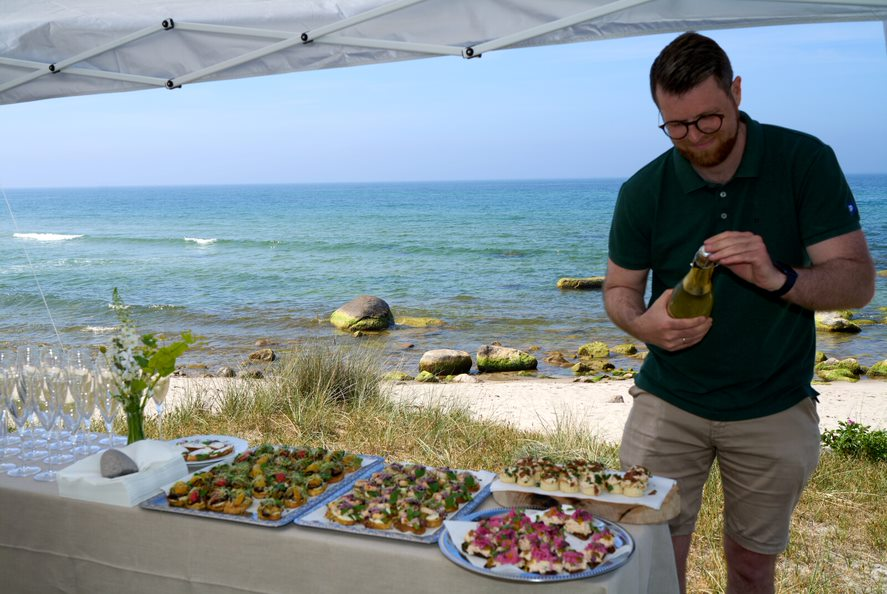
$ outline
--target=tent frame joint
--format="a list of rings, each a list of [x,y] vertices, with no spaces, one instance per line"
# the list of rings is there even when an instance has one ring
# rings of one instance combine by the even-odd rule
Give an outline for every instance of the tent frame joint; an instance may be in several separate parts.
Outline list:
[[[165,30],[171,30],[175,28],[175,24],[173,18],[169,18],[164,20],[161,22],[161,27]]]

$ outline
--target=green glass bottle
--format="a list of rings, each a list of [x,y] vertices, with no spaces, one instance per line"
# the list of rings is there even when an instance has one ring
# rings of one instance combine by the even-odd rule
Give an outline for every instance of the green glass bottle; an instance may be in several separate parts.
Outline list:
[[[713,300],[712,277],[716,264],[710,261],[704,247],[700,247],[696,253],[690,265],[690,270],[674,288],[667,305],[668,313],[675,318],[688,318],[702,316],[710,316],[713,306]]]

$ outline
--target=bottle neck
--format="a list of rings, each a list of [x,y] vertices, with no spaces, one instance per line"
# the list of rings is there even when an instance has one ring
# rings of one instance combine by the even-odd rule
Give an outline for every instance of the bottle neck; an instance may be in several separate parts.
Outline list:
[[[682,283],[684,290],[693,295],[703,295],[712,291],[712,276],[715,268],[714,264],[709,263],[709,267],[700,267],[694,262],[691,266],[690,270],[684,278]]]

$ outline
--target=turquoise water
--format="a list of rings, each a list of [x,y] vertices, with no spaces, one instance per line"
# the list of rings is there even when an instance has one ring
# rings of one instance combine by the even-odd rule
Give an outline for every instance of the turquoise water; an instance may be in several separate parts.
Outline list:
[[[480,345],[495,341],[519,348],[538,347],[540,361],[549,350],[572,351],[591,339],[616,344],[630,339],[607,320],[599,292],[560,291],[554,286],[559,277],[603,275],[605,271],[609,222],[621,180],[590,180],[117,188],[5,190],[16,221],[6,211],[0,223],[0,347],[56,340],[37,288],[38,280],[64,344],[80,346],[104,344],[116,320],[108,305],[113,287],[118,287],[142,330],[173,333],[187,328],[204,337],[201,347],[187,356],[185,363],[238,365],[262,338],[286,345],[310,337],[344,343],[365,339],[383,347],[393,362],[412,372],[424,350],[454,347],[474,353]],[[373,294],[387,301],[396,315],[442,318],[446,326],[424,329],[398,327],[380,336],[356,339],[328,325],[329,313],[359,294]],[[850,176],[878,270],[887,269],[887,176]],[[859,356],[865,365],[887,357],[887,326],[879,324],[854,337],[822,338],[820,348],[838,356]],[[880,321],[886,314],[877,308],[887,305],[887,278],[879,278],[876,300],[859,315]],[[552,375],[570,373],[543,364],[540,369]]]

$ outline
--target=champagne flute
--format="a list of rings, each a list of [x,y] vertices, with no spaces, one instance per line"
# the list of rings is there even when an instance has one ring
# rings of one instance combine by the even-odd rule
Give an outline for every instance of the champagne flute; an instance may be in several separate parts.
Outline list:
[[[41,390],[44,379],[40,366],[41,362],[41,351],[39,347],[23,346],[18,349],[16,356],[16,367],[18,378],[16,389],[26,404],[27,415],[20,430],[22,437],[28,437],[30,449],[24,447],[20,456],[23,460],[30,461],[42,460],[50,453],[45,449],[47,442],[43,437],[47,434],[41,427],[25,428],[28,420],[32,417],[36,417],[34,402],[37,393]]]
[[[6,472],[16,467],[14,463],[1,461],[8,456],[13,456],[19,454],[21,450],[17,447],[11,447],[11,444],[16,444],[21,440],[17,437],[10,437],[8,433],[7,414],[6,408],[9,395],[14,388],[15,378],[14,367],[11,363],[12,359],[8,353],[0,352],[0,436],[2,436],[2,444],[0,444],[0,472]]]
[[[115,385],[113,374],[103,359],[97,358],[95,366],[95,376],[93,384],[96,405],[101,415],[106,428],[107,436],[98,443],[107,444],[109,449],[114,447],[113,422],[119,411],[120,403],[114,395]]]
[[[49,349],[42,354],[41,361],[41,370],[43,377],[40,388],[33,393],[34,410],[43,428],[48,432],[50,444],[54,431],[58,437],[56,424],[61,413],[62,407],[68,391],[67,371],[64,358],[60,352]],[[50,455],[45,458],[48,469],[35,475],[34,480],[46,482],[53,482],[57,480],[57,474],[54,468],[55,456]]]
[[[164,410],[164,404],[169,389],[170,383],[169,377],[162,377],[155,385],[151,391],[151,397],[157,411],[158,429],[159,438],[163,440],[162,422],[162,418]]]
[[[17,360],[16,368],[7,372],[13,374],[13,389],[6,393],[4,397],[6,410],[15,424],[17,431],[20,436],[31,413],[30,400],[27,395],[29,384]],[[13,469],[8,471],[7,475],[14,477],[24,477],[31,476],[41,471],[40,467],[25,464],[25,451],[30,444],[30,440],[22,439],[22,454],[18,457],[21,461],[20,465]]]
[[[74,350],[69,357],[70,373],[70,389],[74,404],[74,446],[73,453],[78,456],[92,455],[100,450],[98,446],[90,443],[92,435],[90,424],[96,409],[96,399],[94,386],[95,374],[92,359],[87,351]],[[79,431],[84,425],[86,430]]]

